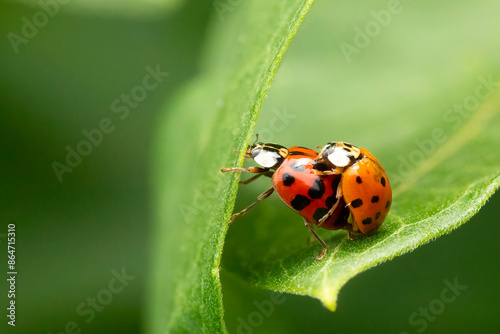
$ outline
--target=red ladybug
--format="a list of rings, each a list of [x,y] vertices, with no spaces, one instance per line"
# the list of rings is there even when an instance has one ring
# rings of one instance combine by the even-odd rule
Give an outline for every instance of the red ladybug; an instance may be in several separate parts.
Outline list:
[[[258,174],[242,183],[248,183],[263,175],[267,176],[272,178],[273,187],[258,196],[257,201],[238,213],[232,216],[230,223],[238,216],[244,215],[260,201],[271,195],[275,190],[284,203],[302,216],[306,226],[320,243],[324,247],[317,257],[317,261],[324,256],[327,247],[325,243],[314,230],[312,224],[317,225],[322,218],[329,213],[328,219],[325,219],[321,225],[322,228],[336,230],[334,229],[346,228],[348,218],[350,211],[346,206],[343,198],[337,198],[337,189],[341,178],[340,175],[317,175],[315,169],[318,152],[304,147],[296,146],[289,148],[276,144],[259,142],[252,145],[246,151],[245,158],[253,158],[261,167],[239,168],[223,168],[221,172],[248,172]]]

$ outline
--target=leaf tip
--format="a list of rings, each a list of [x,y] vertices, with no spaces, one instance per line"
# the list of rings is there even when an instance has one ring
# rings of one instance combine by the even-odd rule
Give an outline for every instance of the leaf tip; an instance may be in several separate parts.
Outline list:
[[[317,298],[321,300],[325,307],[333,313],[336,309],[336,305],[338,294],[339,289],[335,287],[336,288],[334,288],[326,286],[320,290],[316,296]]]

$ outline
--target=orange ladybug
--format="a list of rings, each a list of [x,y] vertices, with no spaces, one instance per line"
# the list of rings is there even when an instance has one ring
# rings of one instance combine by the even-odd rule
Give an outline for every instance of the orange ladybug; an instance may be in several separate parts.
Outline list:
[[[330,208],[327,214],[317,223],[320,227],[325,222],[336,212],[336,206],[343,201],[350,211],[349,224],[342,228],[349,230],[349,234],[352,238],[351,231],[366,234],[380,227],[390,209],[392,202],[392,192],[389,180],[383,168],[373,155],[366,150],[344,142],[329,142],[321,151],[316,159],[315,174],[320,175],[340,175],[341,178],[336,193],[337,200],[334,206]]]

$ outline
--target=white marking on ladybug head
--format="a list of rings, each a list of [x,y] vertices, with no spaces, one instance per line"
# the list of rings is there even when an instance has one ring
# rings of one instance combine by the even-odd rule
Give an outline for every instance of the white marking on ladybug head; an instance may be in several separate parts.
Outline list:
[[[272,151],[262,150],[259,153],[253,157],[254,161],[263,167],[268,168],[270,168],[274,166],[278,163],[278,158],[282,158],[281,157],[278,153]]]
[[[345,167],[351,163],[352,154],[349,152],[340,147],[334,147],[334,148],[327,158],[334,166],[339,167]]]
[[[351,144],[343,142],[330,142],[320,151],[320,156],[325,162],[325,160],[335,168],[344,168],[349,166],[353,164],[361,155],[361,150],[357,147]]]

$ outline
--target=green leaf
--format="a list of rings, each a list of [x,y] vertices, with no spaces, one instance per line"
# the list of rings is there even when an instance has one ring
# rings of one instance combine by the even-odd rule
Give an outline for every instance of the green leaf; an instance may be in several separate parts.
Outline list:
[[[168,115],[160,121],[157,142],[154,176],[156,190],[157,226],[154,232],[155,240],[152,284],[148,325],[151,333],[180,332],[225,332],[219,270],[223,243],[236,193],[238,175],[223,175],[219,168],[241,164],[243,158],[232,151],[245,149],[250,140],[257,116],[272,79],[286,49],[313,1],[283,1],[272,3],[261,0],[244,2],[227,9],[228,3],[219,9],[220,2],[214,2],[218,21],[211,27],[201,73],[197,79],[178,93],[177,97],[169,106]]]

